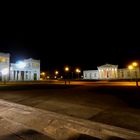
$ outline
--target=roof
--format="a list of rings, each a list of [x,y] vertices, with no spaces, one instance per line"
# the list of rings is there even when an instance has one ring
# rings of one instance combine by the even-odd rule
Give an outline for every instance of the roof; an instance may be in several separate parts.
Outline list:
[[[98,67],[96,68],[107,68],[110,67],[108,68],[113,67],[118,67],[118,65],[106,64]]]

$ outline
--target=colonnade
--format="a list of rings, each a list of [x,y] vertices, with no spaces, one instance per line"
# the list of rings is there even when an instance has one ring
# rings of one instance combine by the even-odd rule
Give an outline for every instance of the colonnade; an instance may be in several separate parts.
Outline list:
[[[10,80],[13,81],[22,81],[35,80],[40,80],[38,78],[39,76],[37,72],[29,71],[23,71],[17,70],[13,70],[11,71],[10,72]]]

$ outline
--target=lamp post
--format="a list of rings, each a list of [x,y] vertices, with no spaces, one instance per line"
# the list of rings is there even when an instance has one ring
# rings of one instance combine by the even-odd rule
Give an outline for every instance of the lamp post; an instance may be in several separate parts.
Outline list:
[[[45,72],[41,72],[41,75],[44,81],[46,74]]]
[[[131,66],[130,64],[128,68],[131,70],[135,68],[135,72],[136,84],[137,88],[139,85],[138,84],[139,72],[139,70],[137,74],[137,69],[139,65],[138,64],[137,62],[133,62]]]
[[[136,85],[138,88],[138,76],[136,68],[137,68],[138,64],[137,62],[133,62],[132,65],[133,66],[135,67],[135,72],[136,76],[135,74],[136,78]]]
[[[65,76],[65,80],[64,78],[65,81],[65,85],[66,83],[66,78],[67,80],[66,73],[70,72],[69,71],[69,67],[67,65],[65,68],[65,73],[66,71]],[[70,84],[70,80],[68,75],[69,84]]]
[[[55,71],[56,78],[58,77],[56,76],[60,73],[57,71]]]
[[[78,78],[76,79],[79,79],[79,73],[81,72],[79,68],[77,68],[76,71],[77,75],[78,73]]]

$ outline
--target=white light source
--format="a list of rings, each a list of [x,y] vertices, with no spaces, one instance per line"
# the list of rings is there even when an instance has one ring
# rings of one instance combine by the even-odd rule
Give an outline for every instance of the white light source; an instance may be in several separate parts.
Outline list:
[[[26,65],[26,63],[22,61],[18,61],[17,64],[16,64],[18,68],[23,69]]]
[[[9,69],[8,68],[4,68],[1,72],[2,72],[2,75],[7,75],[9,73]]]

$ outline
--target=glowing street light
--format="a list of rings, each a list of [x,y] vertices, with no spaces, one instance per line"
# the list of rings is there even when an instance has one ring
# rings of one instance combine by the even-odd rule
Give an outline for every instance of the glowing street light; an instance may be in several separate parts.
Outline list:
[[[41,75],[43,79],[45,79],[46,73],[45,72],[41,72]]]
[[[77,67],[76,72],[78,75],[78,80],[79,78],[79,73],[81,72],[79,68],[78,69]]]
[[[65,71],[69,72],[67,71],[69,71],[69,67],[65,67]]]
[[[57,71],[55,71],[55,75],[58,75],[59,72]]]
[[[137,62],[133,62],[132,64],[134,67],[138,66],[138,63]]]
[[[45,72],[41,72],[41,75],[44,76],[45,76]]]
[[[65,67],[65,71],[66,73],[67,71],[68,75],[69,76],[67,78],[66,74],[65,72],[65,86],[66,84],[66,79],[68,78],[68,80],[70,85],[70,80],[69,75],[68,71],[69,73],[69,67],[67,66]]]
[[[132,64],[131,66],[130,64],[128,67],[129,70],[132,70],[133,68]]]
[[[77,68],[76,71],[78,73],[82,72]]]
[[[57,71],[55,71],[55,77],[53,78],[57,79],[57,75],[60,73]]]
[[[136,68],[138,65],[138,63],[137,62],[133,62],[132,65],[130,65],[127,67],[131,70],[135,68],[136,78],[136,85],[138,88],[138,76]]]

